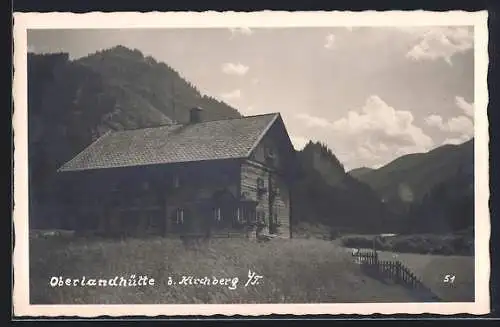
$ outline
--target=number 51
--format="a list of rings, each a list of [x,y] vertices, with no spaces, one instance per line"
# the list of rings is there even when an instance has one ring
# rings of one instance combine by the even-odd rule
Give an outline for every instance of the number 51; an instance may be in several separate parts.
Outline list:
[[[455,279],[455,275],[445,275],[443,282],[446,283],[453,283]]]

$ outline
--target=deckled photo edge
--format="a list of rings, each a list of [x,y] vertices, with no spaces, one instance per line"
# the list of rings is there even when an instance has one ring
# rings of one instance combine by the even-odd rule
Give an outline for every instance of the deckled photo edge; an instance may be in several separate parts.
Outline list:
[[[489,100],[487,80],[489,59],[488,58],[488,36],[487,13],[484,13],[484,17],[478,21],[474,28],[475,32],[474,73],[474,89],[476,105],[474,134],[478,141],[475,145],[474,153],[475,157],[474,163],[475,173],[475,240],[476,244],[475,253],[475,294],[476,300],[485,301],[484,305],[489,312],[490,302],[490,295],[489,282],[491,273],[490,268],[490,252],[489,243],[491,234],[489,200],[490,195],[489,188],[489,137],[488,133],[489,125],[487,110]]]
[[[480,314],[489,313],[489,239],[490,231],[488,201],[489,196],[488,179],[488,121],[486,111],[488,101],[486,76],[488,63],[487,46],[487,12],[468,13],[463,11],[444,13],[417,11],[408,15],[404,12],[319,13],[311,23],[299,17],[300,13],[276,12],[267,11],[260,13],[250,13],[244,21],[245,13],[175,13],[152,13],[148,14],[134,13],[94,13],[84,14],[62,13],[14,13],[14,108],[13,120],[15,152],[14,157],[14,225],[16,246],[14,250],[14,315],[19,316],[65,316],[75,315],[85,317],[108,315],[112,316],[133,315],[155,316],[164,314],[173,315],[200,315],[227,314],[264,315],[273,313],[302,314],[322,314],[425,313],[450,314],[463,313]],[[27,136],[27,70],[26,66],[27,28],[102,28],[171,27],[217,27],[240,26],[332,26],[328,22],[333,14],[345,19],[345,23],[360,26],[382,26],[391,14],[390,25],[475,25],[475,97],[477,102],[475,136],[477,140],[475,151],[475,196],[476,210],[475,228],[476,303],[393,303],[339,304],[205,305],[84,305],[29,305],[28,211]],[[202,17],[200,23],[194,22],[185,23],[185,14]],[[123,15],[132,15],[136,22],[123,27]],[[171,15],[174,19],[167,26],[158,19]],[[259,21],[264,16],[275,19]],[[361,15],[363,19],[362,23],[355,22]],[[312,12],[303,15],[312,18]],[[398,15],[404,15],[403,19],[398,19]],[[439,16],[441,20],[431,20]],[[410,22],[409,17],[416,21]]]

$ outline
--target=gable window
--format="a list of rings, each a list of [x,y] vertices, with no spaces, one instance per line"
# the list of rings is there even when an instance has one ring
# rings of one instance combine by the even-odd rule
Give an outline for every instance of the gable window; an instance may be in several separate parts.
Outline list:
[[[265,151],[266,158],[269,159],[274,159],[275,157],[275,153],[273,148],[271,147],[267,147]]]
[[[214,213],[214,217],[217,222],[220,222],[222,218],[221,213],[221,209],[219,208],[215,208]]]
[[[177,224],[183,224],[184,222],[184,213],[183,209],[179,208],[178,210],[177,208],[176,215],[176,220]]]
[[[265,150],[265,160],[268,165],[270,165],[274,166],[276,163],[276,154],[273,148],[271,147],[267,147]]]

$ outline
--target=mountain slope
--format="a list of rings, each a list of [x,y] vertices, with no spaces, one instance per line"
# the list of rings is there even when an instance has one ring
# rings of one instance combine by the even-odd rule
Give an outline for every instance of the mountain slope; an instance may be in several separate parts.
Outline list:
[[[38,159],[52,162],[45,162],[52,168],[71,158],[94,140],[110,129],[116,130],[165,125],[175,120],[182,122],[188,119],[189,109],[196,105],[205,108],[201,119],[206,120],[241,116],[236,110],[223,103],[209,97],[201,95],[198,90],[167,65],[143,56],[139,51],[119,46],[108,50],[101,51],[77,60],[69,61],[68,54],[28,55],[29,88],[30,143],[34,152],[30,154],[36,164]],[[50,153],[37,153],[37,150],[50,151]]]
[[[387,201],[394,201],[411,202],[419,200],[436,185],[447,180],[456,174],[460,170],[469,170],[473,169],[474,157],[474,142],[473,139],[460,145],[445,145],[432,150],[426,153],[416,153],[403,156],[378,169],[355,176],[359,180],[369,185]]]
[[[356,168],[349,171],[349,175],[355,178],[361,177],[362,176],[373,171],[374,169],[366,167],[359,167],[361,168]]]
[[[403,156],[378,169],[360,174],[354,173],[355,178],[367,184],[378,193],[394,214],[400,217],[399,229],[407,231],[436,232],[447,232],[474,227],[474,140],[472,139],[460,145],[445,145],[432,150],[426,153],[419,153]]]
[[[158,62],[150,56],[146,57],[138,50],[131,50],[121,45],[113,48],[97,52],[91,55],[78,59],[78,63],[98,73],[106,80],[108,84],[124,90],[135,97],[147,100],[150,105],[171,119],[181,122],[187,122],[189,115],[189,110],[195,106],[200,106],[208,111],[202,113],[202,120],[210,120],[241,116],[235,109],[224,103],[210,97],[203,95],[189,82],[185,80],[174,70],[164,63]]]
[[[461,231],[466,229],[473,230],[474,226],[474,180],[473,171],[459,170],[452,176],[446,180],[439,183],[432,187],[428,193],[419,201],[410,206],[408,219],[407,230],[413,233],[429,231],[429,227],[432,226],[432,232],[439,232],[448,233],[451,231]]]

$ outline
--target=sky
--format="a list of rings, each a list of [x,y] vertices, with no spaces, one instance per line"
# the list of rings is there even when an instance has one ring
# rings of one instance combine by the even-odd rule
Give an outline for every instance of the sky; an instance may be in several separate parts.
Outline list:
[[[309,140],[322,142],[332,149],[347,170],[360,167],[377,168],[404,154],[427,151],[443,144],[459,144],[473,137],[474,84],[473,27],[461,26],[440,27],[356,27],[254,28],[119,29],[29,30],[28,35],[28,50],[39,53],[67,51],[73,60],[96,51],[120,45],[136,49],[172,67],[204,93],[226,102],[245,115],[280,112],[294,146],[300,150]]]

